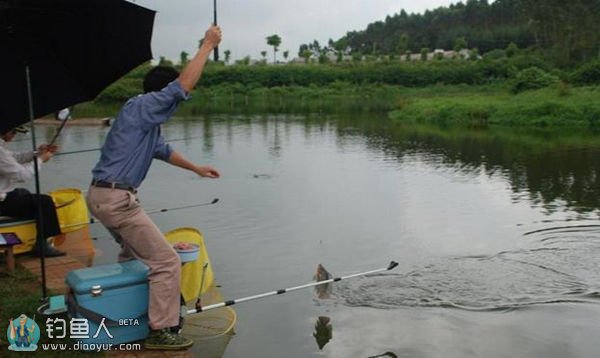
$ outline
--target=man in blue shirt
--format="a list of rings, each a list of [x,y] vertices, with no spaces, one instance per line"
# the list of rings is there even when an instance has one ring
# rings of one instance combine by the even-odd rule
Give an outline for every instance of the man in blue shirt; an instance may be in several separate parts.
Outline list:
[[[180,74],[173,68],[160,66],[153,68],[144,78],[144,94],[129,99],[118,114],[102,148],[100,160],[92,171],[93,178],[87,197],[88,206],[92,214],[102,222],[122,246],[119,261],[139,259],[149,267],[149,304],[148,313],[151,332],[145,343],[145,349],[187,349],[193,344],[192,340],[171,332],[170,328],[179,325],[180,299],[180,260],[178,255],[140,205],[137,196],[137,191],[147,174],[153,159],[159,159],[174,165],[194,172],[202,177],[219,178],[219,171],[209,166],[200,166],[190,162],[168,145],[161,134],[161,125],[170,119],[181,101],[186,100],[200,78],[210,53],[221,42],[221,29],[217,26],[211,26],[206,32],[203,42],[196,55],[185,67]]]

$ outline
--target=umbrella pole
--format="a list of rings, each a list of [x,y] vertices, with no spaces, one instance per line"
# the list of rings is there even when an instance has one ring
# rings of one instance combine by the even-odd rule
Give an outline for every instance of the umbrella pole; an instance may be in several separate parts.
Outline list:
[[[45,270],[45,250],[46,246],[43,242],[46,238],[42,237],[44,231],[43,216],[40,193],[39,169],[36,155],[34,156],[33,164],[34,162],[35,185],[37,200],[37,212],[36,219],[38,223],[36,233],[36,243],[41,253],[40,257],[42,280],[42,301],[47,301],[46,273]],[[29,65],[25,64],[25,70],[26,80],[29,110],[30,124],[32,140],[32,144],[34,153],[37,152],[37,147],[34,122],[34,118],[33,99],[31,87],[31,81]]]

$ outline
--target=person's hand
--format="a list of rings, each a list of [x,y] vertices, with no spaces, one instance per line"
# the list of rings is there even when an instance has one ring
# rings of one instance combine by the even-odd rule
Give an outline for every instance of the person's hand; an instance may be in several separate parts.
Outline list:
[[[54,153],[50,151],[46,151],[38,153],[38,158],[40,158],[43,162],[47,162],[49,159],[53,157]]]
[[[198,175],[202,177],[213,178],[218,178],[220,177],[220,173],[214,168],[209,166],[198,166],[195,171]]]
[[[58,146],[57,145],[53,145],[43,144],[38,147],[38,152],[42,153],[45,152],[49,152],[54,153],[58,150]]]
[[[216,48],[219,44],[221,41],[222,36],[220,27],[217,25],[211,25],[211,27],[206,31],[205,36],[203,42],[203,46],[208,46],[212,49]]]

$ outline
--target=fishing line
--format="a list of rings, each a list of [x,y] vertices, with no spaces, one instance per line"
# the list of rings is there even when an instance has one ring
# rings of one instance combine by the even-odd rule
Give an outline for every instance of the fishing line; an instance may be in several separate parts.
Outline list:
[[[165,213],[163,212],[173,211],[191,208],[206,206],[213,205],[219,202],[219,198],[214,198],[211,202],[177,207],[159,209],[146,212],[146,214],[151,215],[159,213]],[[92,217],[89,221],[71,224],[61,227],[63,228],[67,228],[84,225],[91,224],[100,223],[100,220]]]
[[[67,155],[84,153],[88,152],[92,152],[101,150],[101,148],[91,148],[89,149],[85,149],[73,151],[63,152],[56,153],[54,156],[60,156]],[[198,136],[196,137],[189,137],[174,139],[168,140],[164,142],[168,142],[166,143],[174,142],[190,140],[194,139],[205,138],[204,136]]]

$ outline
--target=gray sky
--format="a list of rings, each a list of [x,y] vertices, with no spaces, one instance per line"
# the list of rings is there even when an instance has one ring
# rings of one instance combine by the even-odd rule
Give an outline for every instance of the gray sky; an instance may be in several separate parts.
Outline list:
[[[456,0],[304,0],[300,1],[282,0],[218,0],[218,21],[223,31],[223,39],[220,47],[221,53],[225,50],[230,50],[234,60],[248,55],[255,59],[261,58],[260,52],[264,50],[268,52],[267,59],[272,60],[272,48],[266,44],[266,37],[277,33],[282,39],[278,58],[282,58],[281,51],[290,50],[290,58],[296,57],[300,44],[311,42],[315,39],[325,45],[329,38],[336,40],[348,31],[365,29],[368,24],[399,12],[402,8],[409,12],[420,12],[459,1]],[[181,50],[191,54],[195,53],[198,41],[204,34],[213,17],[213,0],[136,0],[138,4],[157,11],[153,41],[153,53],[156,60],[162,56],[178,61]]]

